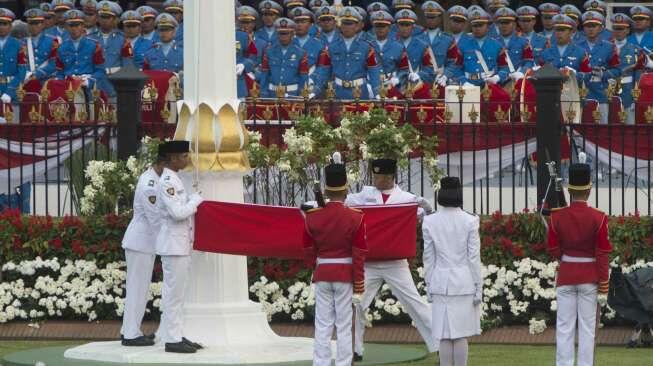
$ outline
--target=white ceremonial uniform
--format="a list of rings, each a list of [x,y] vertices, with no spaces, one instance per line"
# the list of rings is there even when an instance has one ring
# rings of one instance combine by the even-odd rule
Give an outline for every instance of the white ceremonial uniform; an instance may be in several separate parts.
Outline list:
[[[423,258],[427,288],[432,300],[432,314],[433,318],[432,329],[434,340],[439,343],[440,339],[457,339],[480,334],[480,305],[474,305],[474,295],[482,296],[482,285],[480,251],[479,218],[457,207],[440,207],[437,212],[424,218],[422,225],[424,245]]]
[[[365,290],[360,304],[357,308],[355,334],[355,352],[361,356],[364,350],[363,343],[366,319],[365,313],[385,280],[392,293],[398,300],[414,322],[416,327],[426,344],[429,352],[437,352],[438,344],[434,342],[431,332],[431,307],[422,299],[417,290],[406,259],[399,260],[371,261],[365,261]],[[393,189],[388,192],[389,196],[384,204],[382,196],[383,192],[372,186],[364,186],[361,192],[349,194],[344,204],[350,206],[383,205],[414,203],[418,203],[418,197],[409,192],[405,192],[396,185]],[[418,207],[418,215],[422,215],[424,210]]]
[[[133,206],[133,216],[122,240],[122,247],[124,248],[127,265],[126,292],[124,312],[121,333],[125,339],[134,339],[143,335],[140,328],[147,304],[155,257],[155,242],[159,227],[159,215],[156,204],[157,192],[159,177],[155,170],[150,168],[140,176],[135,190]]]
[[[197,207],[202,201],[201,195],[195,193],[189,196],[186,192],[183,184],[177,173],[169,169],[165,168],[160,179],[157,198],[161,221],[160,229],[156,241],[156,253],[161,256],[163,273],[162,304],[162,313],[160,325],[160,337],[164,343],[177,343],[182,341],[182,309],[184,301],[184,293],[189,275],[194,231],[193,220]]]

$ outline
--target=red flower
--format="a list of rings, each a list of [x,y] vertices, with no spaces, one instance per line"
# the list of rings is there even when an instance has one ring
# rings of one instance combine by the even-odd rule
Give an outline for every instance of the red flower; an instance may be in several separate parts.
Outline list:
[[[22,249],[23,248],[23,244],[19,236],[18,235],[14,235],[13,240],[13,249],[17,251]]]
[[[502,237],[501,240],[501,244],[504,250],[512,250],[513,246],[513,242],[509,239],[505,237]]]
[[[71,247],[72,251],[82,258],[86,255],[86,249],[82,241],[77,239],[74,239],[71,244]]]
[[[523,209],[522,212],[525,213],[530,213],[529,207],[528,209],[527,207]]]
[[[518,246],[513,246],[511,249],[511,253],[514,257],[521,258],[524,256],[523,250]]]
[[[78,217],[66,215],[59,224],[59,229],[76,228],[81,228],[83,225],[83,223]]]
[[[59,237],[57,237],[50,241],[50,246],[54,248],[55,250],[59,250],[63,247],[63,243],[61,238]]]

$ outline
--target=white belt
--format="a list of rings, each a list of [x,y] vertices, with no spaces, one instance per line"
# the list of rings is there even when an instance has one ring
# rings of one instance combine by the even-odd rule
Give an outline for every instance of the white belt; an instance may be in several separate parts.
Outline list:
[[[482,80],[482,72],[474,73],[465,72],[465,76],[467,79],[475,81],[476,80]]]
[[[324,264],[352,264],[352,257],[338,258],[319,258],[318,256],[317,261],[317,265]]]
[[[597,260],[593,257],[577,257],[565,255],[562,256],[562,261],[564,262],[577,263],[589,263],[594,262]]]
[[[597,82],[602,82],[602,78],[597,76],[593,76],[590,78],[590,82],[594,82],[599,83]]]
[[[621,83],[624,84],[628,84],[633,82],[633,76],[629,76],[621,78]]]
[[[118,66],[118,67],[105,68],[105,69],[106,74],[110,74],[109,75],[117,72],[122,68]]]
[[[282,86],[286,92],[293,92],[298,90],[298,84],[292,84],[290,85]],[[278,86],[277,85],[269,84],[268,89],[271,91],[276,91],[276,90]]]
[[[335,84],[342,87],[347,88],[352,88],[357,86],[361,86],[365,83],[365,79],[363,78],[356,79],[352,80],[344,80],[339,78],[335,78]]]

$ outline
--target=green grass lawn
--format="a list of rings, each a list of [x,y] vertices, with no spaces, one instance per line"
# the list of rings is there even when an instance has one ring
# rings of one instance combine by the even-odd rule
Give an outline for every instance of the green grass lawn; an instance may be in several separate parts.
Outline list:
[[[524,346],[502,345],[470,345],[470,355],[469,366],[549,366],[554,365],[554,346]],[[622,347],[602,347],[598,349],[596,365],[639,366],[653,365],[653,349],[626,349]],[[10,353],[33,348],[56,346],[75,345],[84,342],[66,341],[0,341],[0,357]],[[415,366],[438,365],[436,355],[432,355],[420,361],[398,364],[406,366]],[[412,348],[423,346],[405,345]]]

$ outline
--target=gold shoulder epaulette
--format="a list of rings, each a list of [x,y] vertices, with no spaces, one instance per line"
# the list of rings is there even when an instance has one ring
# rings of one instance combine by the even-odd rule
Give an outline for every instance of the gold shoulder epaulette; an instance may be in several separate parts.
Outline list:
[[[318,211],[322,209],[322,207],[315,207],[317,208],[313,208],[306,211],[306,213],[312,213]]]
[[[364,212],[360,209],[349,207],[350,210],[360,213],[362,213]]]

